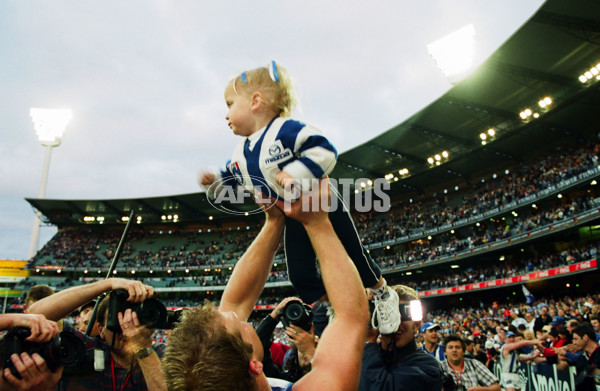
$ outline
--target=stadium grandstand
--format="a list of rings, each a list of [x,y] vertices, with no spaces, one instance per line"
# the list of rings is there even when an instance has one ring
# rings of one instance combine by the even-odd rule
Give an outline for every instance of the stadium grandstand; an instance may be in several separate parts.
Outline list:
[[[548,1],[480,67],[438,99],[393,128],[340,155],[332,179],[351,179],[351,208],[374,196],[373,181],[384,178],[389,185],[390,211],[352,212],[363,242],[390,282],[406,284],[416,288],[430,310],[454,306],[477,306],[494,302],[523,303],[522,284],[537,297],[584,296],[595,293],[599,272],[597,253],[600,242],[600,166],[598,161],[600,146],[600,10],[591,1]],[[126,226],[131,224],[113,274],[151,284],[164,302],[174,307],[192,306],[206,299],[217,302],[234,265],[261,227],[261,215],[252,213],[255,208],[252,202],[227,205],[235,214],[216,209],[203,193],[148,198],[79,200],[26,199],[29,204],[42,213],[44,223],[59,227],[57,234],[30,260],[17,266],[10,283],[11,307],[18,308],[26,291],[35,284],[46,284],[59,289],[105,278]],[[270,308],[295,291],[288,280],[283,252],[279,251],[258,310]]]

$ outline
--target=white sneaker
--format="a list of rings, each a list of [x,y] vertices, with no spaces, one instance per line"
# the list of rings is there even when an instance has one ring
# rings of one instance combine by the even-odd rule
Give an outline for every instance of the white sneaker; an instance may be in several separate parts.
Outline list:
[[[401,318],[399,308],[399,298],[397,293],[393,288],[389,288],[383,298],[380,299],[374,298],[375,307],[372,316],[371,324],[373,328],[377,328],[381,334],[394,334],[398,329],[401,322]]]

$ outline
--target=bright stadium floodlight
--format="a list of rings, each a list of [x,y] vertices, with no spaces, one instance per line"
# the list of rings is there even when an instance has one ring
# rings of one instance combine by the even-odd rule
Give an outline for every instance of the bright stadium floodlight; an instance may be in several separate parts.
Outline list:
[[[46,147],[41,181],[38,196],[38,198],[45,198],[52,148],[59,146],[62,140],[62,137],[67,125],[72,118],[72,114],[71,110],[63,109],[49,109],[31,108],[30,113],[39,142]],[[38,250],[41,219],[41,212],[36,210],[28,256],[28,260],[34,257]]]
[[[427,45],[429,54],[431,55],[442,72],[451,83],[456,83],[466,76],[467,72],[472,67],[475,51],[475,30],[473,25],[470,24],[454,32],[428,45]]]

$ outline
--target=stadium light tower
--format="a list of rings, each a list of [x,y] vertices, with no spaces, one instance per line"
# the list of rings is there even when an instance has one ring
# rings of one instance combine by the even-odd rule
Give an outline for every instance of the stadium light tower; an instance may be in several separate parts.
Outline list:
[[[72,118],[72,114],[71,110],[63,109],[51,109],[31,108],[30,113],[39,142],[46,147],[41,181],[38,194],[38,198],[45,198],[52,148],[59,146],[62,140],[62,137],[67,125]],[[38,250],[39,242],[41,219],[41,211],[36,211],[33,227],[28,259],[33,258]]]
[[[427,45],[429,53],[433,58],[440,69],[449,81],[453,84],[457,83],[465,77],[471,69],[473,63],[475,51],[475,29],[471,23],[454,32],[428,45]]]

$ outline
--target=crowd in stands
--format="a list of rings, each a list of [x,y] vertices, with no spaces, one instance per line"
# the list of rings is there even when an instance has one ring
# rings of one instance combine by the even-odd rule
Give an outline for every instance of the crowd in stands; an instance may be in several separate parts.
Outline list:
[[[451,225],[463,220],[473,218],[495,208],[500,208],[512,202],[537,193],[598,166],[598,145],[591,144],[581,148],[567,148],[555,152],[542,159],[522,164],[507,171],[502,175],[493,175],[491,180],[482,180],[473,184],[471,188],[463,192],[460,200],[446,195],[435,197],[426,201],[416,200],[388,213],[376,217],[364,215],[364,218],[355,221],[367,244],[382,242],[446,225]]]
[[[354,214],[355,222],[365,245],[396,240],[409,233],[454,223],[463,219],[476,216],[492,208],[499,207],[525,196],[533,194],[597,166],[598,145],[589,145],[578,149],[565,149],[539,161],[524,165],[491,180],[478,182],[458,200],[447,196],[437,197],[407,205],[400,204],[387,214],[380,215],[373,213]],[[567,221],[582,212],[595,208],[595,193],[575,192],[560,199],[538,204],[525,213],[511,215],[507,218],[487,219],[469,229],[405,242],[388,250],[372,250],[372,256],[383,270],[418,264],[453,256],[459,251],[485,249],[487,244],[506,239],[561,221]],[[197,267],[228,268],[234,265],[245,247],[257,233],[257,226],[248,226],[241,230],[223,230],[199,233],[181,232],[149,232],[133,229],[125,243],[119,264],[123,268],[138,268],[143,267],[160,269]],[[38,252],[31,266],[57,266],[79,268],[106,268],[118,243],[119,235],[110,231],[100,234],[78,229],[62,230]],[[226,277],[196,277],[191,284],[185,277],[169,279],[170,287],[182,283],[204,286],[226,283]],[[282,271],[272,275],[271,281],[284,281],[287,277]]]

